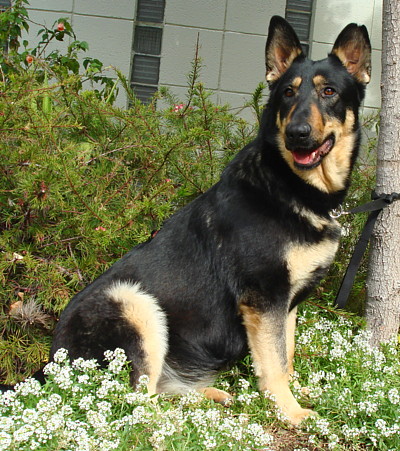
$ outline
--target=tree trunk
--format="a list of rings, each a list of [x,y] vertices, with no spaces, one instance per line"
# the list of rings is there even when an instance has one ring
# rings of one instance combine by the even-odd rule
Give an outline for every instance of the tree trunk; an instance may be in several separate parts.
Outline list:
[[[375,345],[388,340],[398,333],[400,325],[400,200],[383,210],[378,218],[372,239],[367,284],[367,298],[366,311],[367,327],[372,334],[371,344]],[[380,120],[380,131],[378,145],[377,176],[376,189],[377,193],[385,193],[400,192],[400,0],[383,0],[383,34],[381,90],[382,96],[382,106]]]

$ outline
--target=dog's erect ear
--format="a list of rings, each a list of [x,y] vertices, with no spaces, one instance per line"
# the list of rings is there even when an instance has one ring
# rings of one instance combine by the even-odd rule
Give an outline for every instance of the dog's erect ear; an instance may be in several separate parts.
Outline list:
[[[365,26],[359,26],[353,23],[346,26],[337,38],[332,50],[332,54],[336,55],[347,69],[349,73],[353,75],[357,80],[363,84],[369,84],[371,73],[371,46],[367,30]]]
[[[286,20],[278,16],[273,16],[270,22],[265,54],[266,68],[266,78],[268,82],[273,82],[279,78],[290,66],[296,57],[303,54],[300,42],[295,32]]]

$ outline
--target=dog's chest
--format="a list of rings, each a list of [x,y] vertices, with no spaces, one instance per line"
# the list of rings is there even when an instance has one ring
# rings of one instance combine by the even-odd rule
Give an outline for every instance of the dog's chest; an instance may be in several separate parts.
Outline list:
[[[340,232],[340,226],[335,222],[321,225],[321,235],[319,240],[311,242],[303,241],[294,241],[288,244],[286,248],[285,257],[289,275],[291,297],[293,298],[297,293],[312,283],[317,281],[325,273],[332,262],[338,248]]]

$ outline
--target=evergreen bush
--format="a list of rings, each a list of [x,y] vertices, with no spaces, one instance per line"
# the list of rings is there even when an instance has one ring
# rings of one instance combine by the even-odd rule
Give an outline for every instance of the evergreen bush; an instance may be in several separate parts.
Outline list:
[[[90,58],[85,59],[82,67],[78,62],[79,52],[87,50],[88,44],[75,40],[68,48],[66,56],[55,50],[48,55],[43,51],[51,40],[74,35],[69,23],[64,18],[55,23],[53,29],[42,28],[40,45],[32,50],[25,40],[23,52],[17,42],[24,29],[29,30],[29,21],[23,1],[17,1],[8,14],[8,35],[0,34],[3,44],[8,41],[8,52],[1,56],[2,73],[0,104],[0,126],[2,137],[0,165],[0,269],[1,273],[0,302],[0,378],[11,383],[30,374],[46,361],[51,333],[58,316],[75,292],[80,290],[136,244],[147,239],[173,211],[207,189],[218,180],[221,170],[237,150],[250,140],[254,129],[229,111],[228,107],[215,105],[199,79],[200,61],[196,56],[188,80],[188,95],[183,103],[165,89],[147,106],[136,99],[123,75],[117,71],[105,77],[100,61]],[[129,96],[130,108],[124,110],[113,106],[117,83]],[[85,91],[83,81],[89,79],[106,87],[103,91]],[[168,106],[162,110],[155,109],[161,97]]]

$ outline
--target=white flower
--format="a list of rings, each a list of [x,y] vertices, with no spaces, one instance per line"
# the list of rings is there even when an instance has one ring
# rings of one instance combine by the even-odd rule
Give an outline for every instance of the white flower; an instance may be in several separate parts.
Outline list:
[[[131,392],[124,395],[124,397],[125,401],[129,404],[139,404],[148,403],[150,399],[150,396],[146,393],[135,392]]]
[[[89,394],[90,395],[83,396],[79,402],[79,408],[82,410],[88,410],[90,409],[92,405],[94,400],[94,396]]]
[[[328,438],[329,442],[328,445],[328,449],[335,449],[338,445],[339,441],[339,437],[335,434],[330,434]]]
[[[54,413],[46,422],[46,429],[49,431],[53,432],[63,428],[65,422],[62,413]]]
[[[150,381],[150,379],[148,375],[144,374],[138,378],[138,382],[137,387],[139,390],[141,387],[146,388]]]
[[[104,398],[108,396],[109,394],[114,393],[118,393],[122,391],[123,391],[124,387],[121,383],[116,380],[103,379],[101,383],[100,387],[97,389],[96,394],[99,399]]]
[[[240,378],[238,382],[239,387],[243,390],[248,390],[250,386],[250,382],[242,378]]]
[[[100,430],[103,431],[107,429],[108,422],[107,421],[107,417],[101,413],[93,410],[89,410],[86,415],[89,424],[95,428]]]
[[[94,370],[99,367],[99,366],[98,362],[94,359],[86,360],[82,358],[77,358],[79,359],[75,359],[72,363],[72,367],[77,370],[84,372],[91,370]]]
[[[132,413],[129,417],[129,425],[140,424],[140,423],[145,424],[149,423],[152,415],[144,406],[139,406],[134,409]]]
[[[29,424],[24,424],[19,428],[14,431],[13,436],[14,441],[18,443],[19,442],[24,442],[28,441],[31,436],[36,433],[36,429],[33,425]]]
[[[62,398],[59,394],[55,393],[54,393],[50,395],[48,399],[49,403],[55,407],[56,407],[62,404]]]
[[[228,391],[230,389],[230,385],[228,381],[222,381],[221,384],[222,389],[226,391]]]
[[[3,451],[3,450],[6,451],[10,449],[12,441],[12,436],[6,432],[2,430],[0,430],[0,450]]]
[[[33,424],[38,420],[39,415],[37,410],[33,409],[25,409],[22,414],[21,418],[24,423],[28,423]]]
[[[360,412],[364,412],[368,415],[366,416],[371,416],[371,414],[377,411],[379,406],[378,405],[376,402],[373,402],[369,400],[365,400],[367,401],[362,401],[357,404],[358,408],[359,408]]]
[[[152,444],[153,446],[157,448],[161,446],[167,436],[171,436],[175,433],[176,429],[176,428],[173,423],[172,423],[168,421],[164,421],[166,422],[162,422],[157,430],[155,430],[149,440]]]
[[[17,398],[18,395],[16,391],[10,390],[5,391],[0,397],[0,405],[6,407],[16,407],[17,404],[21,405]]]
[[[393,404],[399,404],[400,402],[400,397],[398,389],[394,387],[395,388],[391,388],[388,392],[388,397],[389,401]]]
[[[90,379],[90,377],[86,374],[82,374],[84,375],[79,375],[78,378],[78,383],[84,385],[88,383],[89,383]]]
[[[61,348],[57,350],[53,358],[55,363],[61,364],[67,361],[68,359],[68,352],[66,349],[62,348]]]
[[[253,392],[251,393],[243,393],[238,395],[237,397],[237,401],[240,402],[241,402],[247,405],[250,405],[253,399],[257,398],[260,396],[259,392]]]
[[[101,401],[97,403],[97,405],[98,411],[102,414],[107,416],[110,415],[112,407],[112,405],[110,402],[106,401]]]
[[[73,371],[71,367],[62,367],[58,373],[54,377],[54,381],[60,388],[65,390],[70,388],[73,384],[74,383],[72,378],[73,376]]]
[[[375,426],[378,430],[379,429],[383,431],[386,431],[386,421],[382,419],[377,419],[375,422]]]
[[[60,395],[56,394],[51,394],[48,399],[43,398],[39,400],[36,406],[36,410],[37,410],[39,414],[50,414],[58,410],[59,407],[62,402],[62,399]]]
[[[247,432],[253,436],[254,442],[257,448],[260,447],[264,447],[267,445],[271,444],[273,441],[273,436],[265,432],[262,426],[256,423],[250,423],[246,428],[246,432]]]
[[[191,390],[181,396],[179,400],[179,404],[182,406],[187,406],[200,403],[204,398],[203,397],[200,393],[194,390]]]
[[[64,416],[66,417],[71,415],[73,412],[73,410],[71,406],[69,405],[65,405],[61,407],[60,413]]]
[[[323,418],[317,418],[315,422],[315,425],[318,430],[319,430],[320,434],[324,436],[328,436],[330,433],[329,427],[330,425],[328,420]]]
[[[105,351],[104,353],[105,359],[109,361],[108,369],[111,373],[115,374],[119,374],[125,365],[127,360],[127,358],[124,350],[120,348],[117,348],[113,351]]]
[[[34,395],[39,396],[42,392],[42,387],[39,381],[36,380],[32,378],[27,378],[25,381],[20,383],[16,384],[15,388],[14,388],[17,393],[22,396]]]
[[[10,431],[13,429],[14,425],[14,419],[10,417],[1,416],[0,419],[0,431]]]
[[[216,447],[217,446],[217,442],[215,437],[208,433],[205,433],[204,436],[203,444],[206,450],[207,449],[212,449]]]
[[[215,409],[207,409],[204,413],[206,419],[212,423],[213,424],[215,424],[219,422],[221,418],[221,414],[219,410]]]

